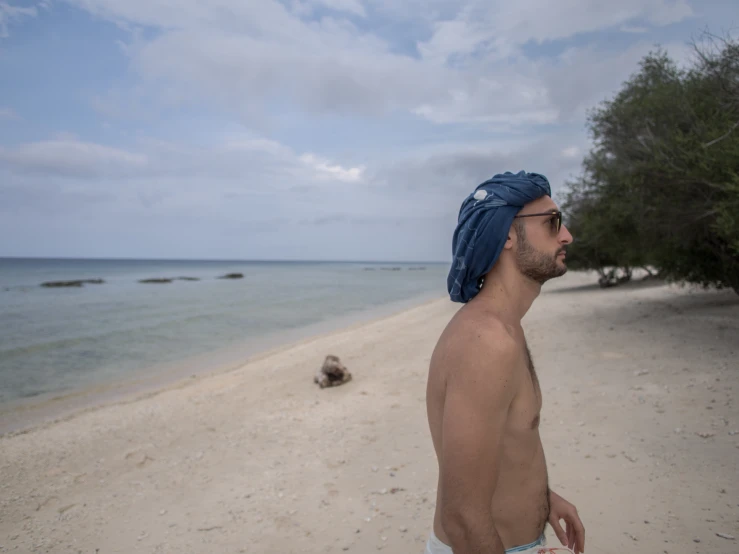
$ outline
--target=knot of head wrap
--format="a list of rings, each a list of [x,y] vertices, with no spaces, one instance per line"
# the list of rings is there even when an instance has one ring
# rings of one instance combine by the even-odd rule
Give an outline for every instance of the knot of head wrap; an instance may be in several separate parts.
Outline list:
[[[508,237],[508,232],[515,216],[524,205],[546,195],[551,196],[550,184],[545,176],[538,174],[521,171],[516,174],[509,172],[497,175],[479,185],[463,202],[459,212],[458,223],[453,236],[453,261],[447,280],[447,288],[452,301],[465,303],[472,299],[480,290],[482,277],[492,269],[498,258]]]

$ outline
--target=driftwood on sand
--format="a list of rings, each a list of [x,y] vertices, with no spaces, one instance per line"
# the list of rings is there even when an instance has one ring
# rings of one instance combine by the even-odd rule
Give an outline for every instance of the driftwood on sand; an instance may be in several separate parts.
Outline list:
[[[322,366],[314,377],[314,383],[318,384],[320,388],[339,386],[351,380],[352,376],[345,366],[341,363],[339,357],[332,355],[328,355],[325,360]]]

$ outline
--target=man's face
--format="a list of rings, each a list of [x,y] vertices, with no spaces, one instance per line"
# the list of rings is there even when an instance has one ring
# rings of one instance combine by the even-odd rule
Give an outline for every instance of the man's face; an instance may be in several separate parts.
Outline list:
[[[561,276],[568,270],[565,264],[565,247],[573,241],[572,236],[563,224],[557,231],[557,215],[538,215],[558,210],[557,206],[550,197],[546,196],[528,204],[519,212],[519,216],[529,215],[533,217],[521,217],[514,220],[514,227],[517,233],[516,262],[520,272],[538,283],[543,284],[550,279]]]

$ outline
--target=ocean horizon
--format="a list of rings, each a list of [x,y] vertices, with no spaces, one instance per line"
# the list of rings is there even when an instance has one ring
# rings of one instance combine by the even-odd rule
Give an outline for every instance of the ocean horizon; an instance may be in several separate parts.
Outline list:
[[[450,262],[426,260],[364,260],[360,259],[354,260],[306,259],[261,259],[195,258],[137,258],[124,256],[120,257],[90,257],[68,256],[0,256],[0,260],[52,260],[75,261],[122,261],[145,262],[204,262],[247,263],[315,263],[319,264],[330,263],[343,264],[350,263],[389,264],[444,264]]]
[[[446,294],[446,274],[450,265],[442,262],[259,260],[197,260],[110,258],[59,258],[1,257],[0,268],[0,404],[44,395],[64,393],[103,383],[139,376],[162,364],[170,364],[215,352],[249,341],[331,322],[395,303],[417,301]],[[41,284],[78,281],[77,286],[45,286]],[[152,278],[163,282],[141,283]],[[241,274],[235,278],[222,278],[230,274]]]

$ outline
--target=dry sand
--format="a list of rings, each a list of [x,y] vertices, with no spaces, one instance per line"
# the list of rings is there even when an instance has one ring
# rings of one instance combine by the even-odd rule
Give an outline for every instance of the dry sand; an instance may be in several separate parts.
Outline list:
[[[436,464],[426,422],[425,391],[427,364],[437,338],[458,306],[442,298],[390,317],[311,339],[250,361],[235,371],[188,380],[158,393],[89,410],[57,422],[0,438],[0,552],[109,553],[228,553],[421,552],[429,530],[435,500]],[[547,285],[524,322],[544,393],[542,433],[553,488],[577,505],[587,529],[586,553],[739,553],[739,364],[739,298],[733,293],[638,285],[602,291],[591,284],[596,278],[574,273]],[[352,383],[320,391],[311,380],[328,353],[339,355],[355,376]]]

